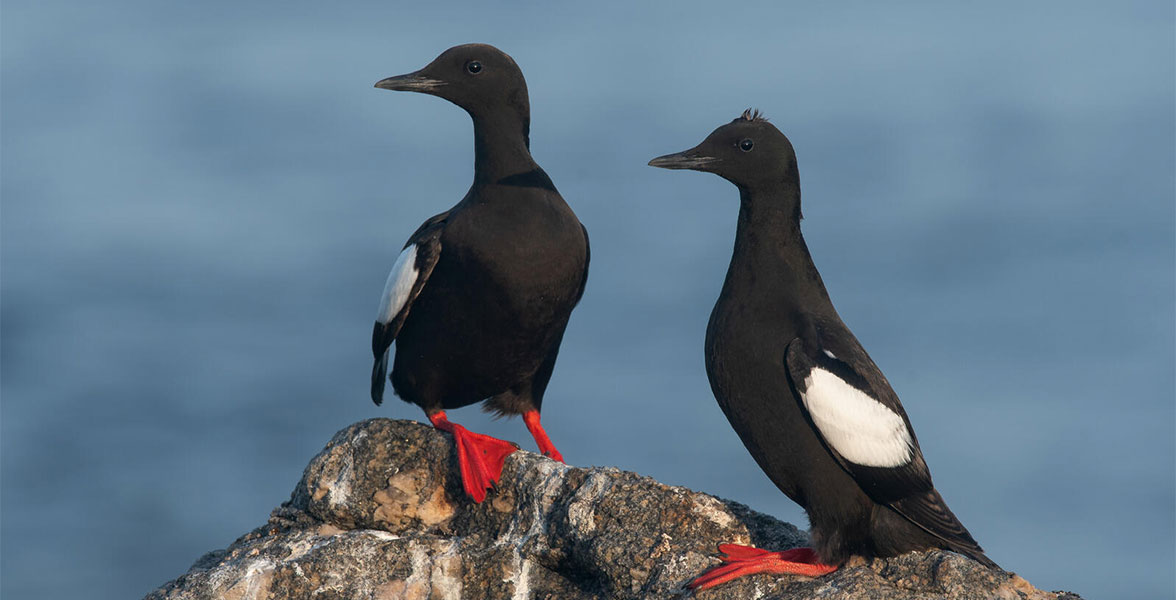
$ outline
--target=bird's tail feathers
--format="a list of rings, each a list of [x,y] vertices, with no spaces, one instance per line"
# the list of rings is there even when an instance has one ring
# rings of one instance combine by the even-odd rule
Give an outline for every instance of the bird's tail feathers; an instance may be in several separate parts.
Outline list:
[[[377,406],[382,404],[386,378],[388,371],[389,351],[386,350],[375,362],[372,373],[371,386],[371,396],[372,400]]]
[[[897,512],[920,528],[944,542],[946,548],[969,557],[990,568],[1000,568],[997,564],[987,557],[981,547],[948,507],[938,491],[933,488],[925,492],[892,502],[889,505]]]

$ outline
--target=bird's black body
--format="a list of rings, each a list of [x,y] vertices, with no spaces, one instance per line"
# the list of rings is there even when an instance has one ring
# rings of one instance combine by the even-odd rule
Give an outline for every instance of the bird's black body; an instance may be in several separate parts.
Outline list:
[[[710,317],[705,344],[707,370],[713,392],[727,418],[758,464],[779,488],[808,512],[814,549],[825,564],[839,565],[852,555],[888,557],[913,550],[944,548],[963,553],[985,564],[994,566],[936,492],[905,412],[887,380],[837,314],[801,236],[800,187],[795,155],[787,138],[763,119],[747,112],[692,150],[656,159],[650,165],[715,172],[739,186],[740,209],[733,255],[722,291]]]
[[[529,152],[529,104],[523,75],[510,57],[491,46],[472,44],[452,48],[416,73],[380,81],[378,88],[427,92],[450,100],[469,111],[475,125],[475,172],[473,186],[455,207],[426,221],[404,245],[414,268],[397,277],[396,268],[389,280],[390,308],[382,307],[373,335],[372,399],[381,403],[390,344],[397,345],[390,379],[397,395],[431,413],[488,400],[487,408],[507,415],[539,410],[572,309],[580,299],[586,283],[589,255],[587,232]]]
[[[490,184],[472,192],[442,220],[438,243],[444,250],[398,334],[391,380],[398,397],[427,409],[460,407],[493,397],[489,406],[509,415],[525,412],[516,402],[522,399],[538,410],[570,315],[582,291],[586,267],[586,236],[574,215],[555,191]]]

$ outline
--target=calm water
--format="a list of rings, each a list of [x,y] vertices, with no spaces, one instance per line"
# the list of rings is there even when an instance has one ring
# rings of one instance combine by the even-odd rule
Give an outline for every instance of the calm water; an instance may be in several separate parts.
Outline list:
[[[644,9],[623,3],[503,8],[468,1],[441,8],[383,2],[344,9],[313,3],[6,2],[2,22],[2,588],[4,598],[135,598],[185,571],[199,555],[260,524],[291,491],[306,463],[338,429],[367,416],[421,417],[415,408],[393,400],[378,409],[367,400],[370,322],[388,269],[409,232],[460,198],[471,179],[472,130],[464,112],[438,99],[371,89],[377,79],[417,69],[450,45],[476,40],[497,44],[517,59],[531,83],[534,153],[592,233],[593,261],[588,291],[569,328],[544,412],[547,430],[573,465],[613,465],[734,499],[802,525],[805,517],[756,469],[708,392],[701,351],[705,323],[729,261],[737,203],[735,188],[713,176],[648,169],[649,157],[689,147],[749,106],[760,107],[798,148],[804,192],[805,234],[838,308],[902,396],[942,494],[995,560],[1046,589],[1070,588],[1092,598],[1170,598],[1173,591],[1174,493],[1174,20],[1171,2],[984,4],[960,12],[932,4],[902,9],[861,4],[824,11],[772,3],[736,11],[697,1]],[[472,428],[531,444],[520,421],[494,421],[468,408],[451,416]]]

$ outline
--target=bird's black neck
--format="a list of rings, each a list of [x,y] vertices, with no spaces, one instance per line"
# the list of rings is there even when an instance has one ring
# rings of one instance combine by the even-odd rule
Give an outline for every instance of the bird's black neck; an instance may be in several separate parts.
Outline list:
[[[475,152],[475,185],[484,185],[494,183],[510,175],[527,172],[537,168],[529,150],[529,140],[527,116],[510,113],[498,113],[488,117],[474,118]]]
[[[741,205],[738,220],[734,251],[724,286],[724,294],[733,293],[759,298],[781,309],[798,309],[802,306],[832,306],[825,288],[800,231],[800,192],[798,184],[786,184],[761,191],[740,188]]]

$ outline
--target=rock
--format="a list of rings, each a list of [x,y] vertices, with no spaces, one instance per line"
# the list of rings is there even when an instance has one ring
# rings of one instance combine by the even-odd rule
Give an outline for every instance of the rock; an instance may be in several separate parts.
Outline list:
[[[229,548],[204,554],[186,574],[147,595],[148,600],[343,599],[359,598],[441,600],[464,598],[516,599],[697,598],[701,600],[822,598],[833,599],[1020,599],[1081,600],[1072,594],[1042,592],[1012,573],[987,570],[971,560],[949,552],[913,553],[887,560],[858,561],[822,578],[756,575],[691,595],[684,585],[717,561],[716,545],[725,542],[750,543],[762,548],[785,549],[805,544],[804,532],[738,504],[611,468],[577,469],[522,450],[508,458],[500,486],[479,506],[463,496],[451,438],[417,422],[372,419],[341,430],[307,468],[288,502],[273,511],[268,523],[239,538]]]

